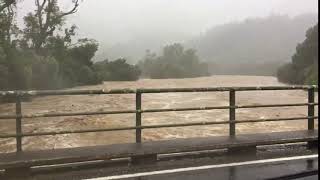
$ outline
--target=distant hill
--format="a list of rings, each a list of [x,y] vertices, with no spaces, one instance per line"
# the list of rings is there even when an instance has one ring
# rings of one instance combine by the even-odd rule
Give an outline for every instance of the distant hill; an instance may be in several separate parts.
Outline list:
[[[232,74],[255,75],[274,75],[278,67],[291,60],[291,56],[294,54],[297,44],[305,39],[305,31],[310,27],[314,25],[318,22],[317,14],[305,14],[293,17],[277,15],[261,18],[251,18],[240,22],[236,22],[212,27],[203,34],[196,37],[191,37],[184,34],[163,32],[159,34],[151,32],[126,43],[118,44],[111,47],[101,47],[100,54],[96,55],[96,60],[106,59],[104,58],[115,59],[121,57],[126,58],[129,63],[135,63],[143,58],[147,49],[158,54],[163,46],[176,42],[184,42],[183,45],[187,48],[195,48],[201,60],[211,63],[210,70],[213,74]]]
[[[100,50],[97,54],[95,58],[96,61],[100,61],[106,58],[113,60],[119,58],[123,58],[127,59],[129,63],[135,64],[145,56],[147,50],[154,52],[160,53],[163,47],[170,44],[178,42],[182,42],[190,39],[193,37],[188,35],[174,32],[149,32],[138,36],[133,39],[126,42],[115,44],[111,46],[107,46],[103,43],[104,42],[100,43]]]
[[[242,22],[227,24],[215,27],[208,31],[203,35],[194,39],[188,43],[188,45],[194,47],[205,60],[219,62],[219,61],[238,62],[259,62],[276,60],[278,61],[285,60],[289,61],[292,55],[294,54],[296,45],[300,42],[304,40],[306,30],[317,23],[317,15],[313,14],[306,15],[302,15],[292,18],[285,16],[272,16],[265,18],[248,19]]]
[[[294,54],[297,44],[305,39],[305,31],[310,27],[317,23],[318,19],[316,14],[306,14],[291,18],[287,16],[271,16],[263,18],[248,19],[242,22],[228,24],[217,26],[209,30],[201,36],[195,38],[187,43],[188,47],[195,48],[202,59],[211,62],[219,66],[212,66],[212,72],[219,74],[253,74],[260,68],[272,68],[272,71],[264,70],[263,75],[274,75],[275,68],[286,62],[290,61],[292,55]],[[266,63],[273,65],[265,66]],[[251,72],[250,68],[253,68]]]

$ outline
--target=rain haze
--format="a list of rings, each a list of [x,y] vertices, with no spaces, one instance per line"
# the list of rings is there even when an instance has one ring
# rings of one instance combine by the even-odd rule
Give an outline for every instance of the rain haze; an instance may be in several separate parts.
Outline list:
[[[157,51],[162,47],[170,43],[187,41],[206,32],[210,29],[216,26],[228,23],[237,22],[250,18],[266,17],[273,15],[287,15],[291,17],[297,16],[303,14],[318,13],[318,0],[211,0],[128,0],[85,0],[80,3],[79,11],[71,17],[68,17],[68,24],[76,24],[78,28],[77,33],[78,37],[87,37],[96,39],[100,45],[98,56],[98,60],[102,60],[103,56],[112,56],[109,58],[125,57],[132,58],[136,61],[143,56],[146,49]],[[23,14],[35,6],[33,0],[27,0],[18,7],[22,10]],[[70,0],[61,0],[60,3],[63,4],[63,9],[68,9],[71,5]],[[137,46],[141,47],[135,51],[130,51],[128,46]]]
[[[105,176],[109,179],[120,179],[124,177],[134,177],[151,180],[165,170],[175,179],[201,179],[201,173],[209,173],[207,179],[255,179],[264,175],[268,179],[303,176],[318,173],[317,161],[312,162],[310,158],[317,158],[318,148],[318,0],[0,0],[0,178],[19,176],[24,180],[29,179],[87,179]],[[176,177],[178,169],[182,170],[183,178]],[[216,171],[201,169],[212,165]],[[290,160],[293,166],[283,163]]]

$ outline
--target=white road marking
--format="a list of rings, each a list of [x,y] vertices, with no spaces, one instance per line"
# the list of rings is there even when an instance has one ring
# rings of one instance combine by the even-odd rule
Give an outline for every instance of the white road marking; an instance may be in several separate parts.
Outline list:
[[[195,167],[182,168],[166,170],[155,171],[151,172],[147,172],[131,174],[112,176],[95,178],[87,179],[85,180],[113,180],[127,178],[141,177],[144,176],[157,175],[175,173],[181,172],[192,171],[209,169],[227,167],[238,166],[249,165],[265,163],[269,163],[283,161],[288,161],[306,159],[314,158],[318,158],[318,153],[313,155],[298,156],[292,157],[279,158],[271,159],[258,160],[250,161],[233,163],[223,164],[214,165],[210,165]]]

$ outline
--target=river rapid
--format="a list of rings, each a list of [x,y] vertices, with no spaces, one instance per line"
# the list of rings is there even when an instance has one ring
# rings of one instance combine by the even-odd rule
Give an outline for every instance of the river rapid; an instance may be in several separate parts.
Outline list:
[[[57,96],[38,97],[33,99],[32,102],[23,102],[22,110],[22,114],[92,111],[131,110],[135,109],[135,97],[133,93],[129,95],[103,95]],[[129,88],[133,89],[140,88],[183,88],[231,86],[282,86],[275,77],[263,76],[222,76],[180,79],[164,79],[160,80],[152,79],[144,79],[133,82],[105,82],[100,85],[75,87],[71,89],[110,89]],[[27,133],[38,132],[70,130],[104,128],[135,126],[135,114],[123,114],[121,115],[107,115],[64,117],[23,119],[23,132]],[[119,143],[134,142],[135,138],[135,131],[118,131],[114,132],[106,132],[34,137],[27,137],[23,138],[23,146],[24,150],[53,149],[58,148],[98,145]],[[152,94],[143,94],[142,101],[142,109],[216,106],[221,106],[228,105],[228,92],[207,92],[205,93],[174,93]],[[228,120],[229,116],[228,110],[211,110],[207,111],[199,111],[148,113],[142,115],[142,125],[170,124],[209,121],[219,121]],[[143,141],[151,141],[163,139],[170,139],[192,137],[219,136],[228,135],[228,125],[211,125],[209,126],[200,126],[176,128],[167,128],[143,130]],[[307,92],[299,90],[291,90],[289,91],[262,91],[236,92],[236,101],[237,105],[248,105],[292,103],[302,103],[307,102]],[[275,118],[298,117],[307,115],[307,107],[280,107],[275,108],[237,109],[236,120],[266,118]],[[296,121],[264,122],[245,124],[236,124],[236,134],[252,133],[274,132],[307,129],[307,120],[298,120]],[[0,134],[15,133],[15,120],[0,120]],[[0,152],[10,152],[15,150],[15,139],[0,139]],[[3,115],[14,114],[15,107],[14,103],[0,104],[0,113]]]

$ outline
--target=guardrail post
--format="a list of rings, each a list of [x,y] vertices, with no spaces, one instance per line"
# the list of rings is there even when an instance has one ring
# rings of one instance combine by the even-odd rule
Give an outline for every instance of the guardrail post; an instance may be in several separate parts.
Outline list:
[[[315,112],[314,106],[313,104],[309,104],[308,107],[308,130],[314,130],[314,119],[315,121],[314,114],[314,110]],[[308,91],[308,103],[314,103],[314,93],[315,89],[313,88],[309,88]],[[307,145],[309,149],[316,148],[318,147],[318,141],[309,141]]]
[[[153,163],[157,161],[157,154],[147,154],[149,155],[144,155],[132,156],[131,159],[131,164],[136,165],[144,164]],[[136,127],[141,126],[142,124],[141,119],[142,97],[142,93],[138,91],[136,93]],[[142,141],[142,129],[136,129],[136,143],[141,143]]]
[[[229,112],[229,135],[231,138],[235,137],[236,133],[236,124],[231,122],[234,122],[236,119],[236,90],[230,90],[229,93],[229,107],[230,105]],[[247,145],[249,146],[239,147],[232,147],[228,148],[228,153],[230,153],[232,155],[236,154],[234,153],[249,154],[255,154],[257,151],[257,149],[255,145]]]
[[[314,105],[310,105],[310,104],[308,106],[308,130],[313,130],[314,128]],[[308,103],[313,103],[314,103],[314,88],[310,88],[309,90],[308,88]]]
[[[136,115],[136,127],[141,126],[141,111],[140,113],[141,107],[141,94],[142,96],[141,92],[136,92],[136,112],[137,110]],[[141,131],[143,130],[139,129],[136,129],[136,143],[141,143],[142,135],[141,137],[142,132]]]
[[[229,128],[229,135],[231,136],[235,136],[235,123],[232,123],[232,121],[235,121],[236,116],[235,99],[235,90],[230,90],[229,93],[229,107],[230,105],[229,114],[229,121],[230,119]]]
[[[21,115],[22,117],[21,108],[21,98],[18,94],[16,97],[16,136],[17,134],[16,139],[16,150],[17,152],[21,152],[22,150],[22,135],[21,137],[22,131],[22,126],[21,119],[22,121]]]

